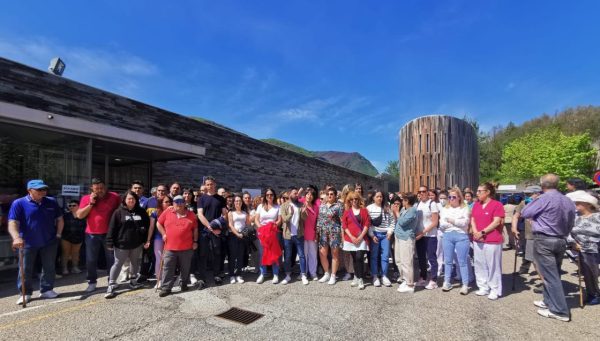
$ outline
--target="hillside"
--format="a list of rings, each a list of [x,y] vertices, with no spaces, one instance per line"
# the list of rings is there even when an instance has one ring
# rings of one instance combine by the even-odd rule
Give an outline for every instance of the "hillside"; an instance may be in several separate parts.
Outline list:
[[[502,163],[502,152],[504,147],[511,142],[517,139],[540,129],[551,127],[557,127],[562,132],[567,135],[572,135],[585,133],[589,134],[593,142],[600,142],[600,106],[580,106],[573,108],[569,108],[561,112],[551,115],[545,113],[520,125],[516,125],[510,121],[506,126],[498,126],[493,128],[488,132],[479,132],[480,160],[480,176],[482,180],[499,180],[499,173]],[[478,130],[477,122],[472,122],[477,130]]]
[[[299,153],[306,156],[313,157],[365,174],[372,176],[376,176],[378,173],[377,169],[363,156],[359,153],[355,152],[349,153],[344,152],[328,151],[321,152],[317,151],[310,151],[295,145],[276,139],[264,139],[261,141],[271,144]]]
[[[323,151],[321,152],[317,151],[313,152],[316,156],[324,159],[331,163],[355,170],[359,172],[373,176],[379,175],[377,169],[363,156],[359,153],[355,152],[350,153],[333,151]]]

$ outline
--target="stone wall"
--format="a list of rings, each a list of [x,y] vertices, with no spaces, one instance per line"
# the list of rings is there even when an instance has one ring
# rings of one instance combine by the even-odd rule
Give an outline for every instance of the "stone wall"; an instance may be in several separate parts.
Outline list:
[[[67,116],[80,118],[129,130],[133,128],[137,131],[206,147],[205,158],[162,162],[154,162],[152,169],[152,183],[180,180],[184,185],[199,184],[205,175],[215,176],[219,184],[236,190],[243,187],[260,188],[271,186],[279,190],[291,185],[302,186],[313,184],[321,187],[326,183],[332,183],[338,187],[348,183],[360,182],[367,188],[379,188],[384,183],[379,179],[265,143],[234,131],[217,127],[203,122],[104,91],[7,60],[0,57],[0,101]]]

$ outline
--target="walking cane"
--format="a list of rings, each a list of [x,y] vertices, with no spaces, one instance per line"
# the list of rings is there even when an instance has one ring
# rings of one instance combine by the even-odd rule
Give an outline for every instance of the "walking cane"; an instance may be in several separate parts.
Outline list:
[[[584,307],[583,300],[583,291],[581,277],[581,251],[580,251],[577,258],[578,266],[578,272],[579,300],[580,308],[582,308]]]
[[[515,239],[516,245],[514,261],[513,273],[512,284],[512,291],[515,291],[515,285],[516,279],[518,275],[517,270],[517,261],[519,250],[520,250],[519,239]]]
[[[155,289],[155,292],[159,289],[162,284],[162,279],[161,281],[163,268],[164,255],[166,243],[163,245],[163,249],[161,253],[160,261],[159,266],[159,273],[157,277],[157,285]]]
[[[26,287],[25,280],[24,259],[24,251],[23,247],[19,247],[19,268],[21,283],[22,304],[22,307],[25,308],[27,303],[26,300]]]

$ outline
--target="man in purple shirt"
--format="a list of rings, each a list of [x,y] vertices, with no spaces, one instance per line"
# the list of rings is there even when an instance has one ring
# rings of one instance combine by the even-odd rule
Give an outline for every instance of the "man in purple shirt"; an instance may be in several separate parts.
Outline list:
[[[560,276],[560,270],[562,259],[567,248],[566,238],[569,234],[573,226],[575,218],[575,206],[572,201],[558,191],[559,176],[552,174],[546,174],[541,179],[541,186],[544,193],[525,207],[520,214],[523,218],[532,220],[532,229],[534,237],[534,257],[538,270],[543,277],[544,284],[543,295],[543,301],[534,301],[534,305],[541,308],[537,311],[539,315],[567,322],[570,321],[570,313],[566,300]]]

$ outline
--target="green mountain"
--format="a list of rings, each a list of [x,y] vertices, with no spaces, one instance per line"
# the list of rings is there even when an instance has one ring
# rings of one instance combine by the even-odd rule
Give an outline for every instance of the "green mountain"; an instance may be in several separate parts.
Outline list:
[[[314,157],[331,163],[343,167],[372,176],[378,175],[377,169],[363,156],[359,153],[355,152],[350,153],[333,151],[310,151],[298,146],[276,139],[270,138],[272,139],[263,139],[261,141],[310,157]]]

